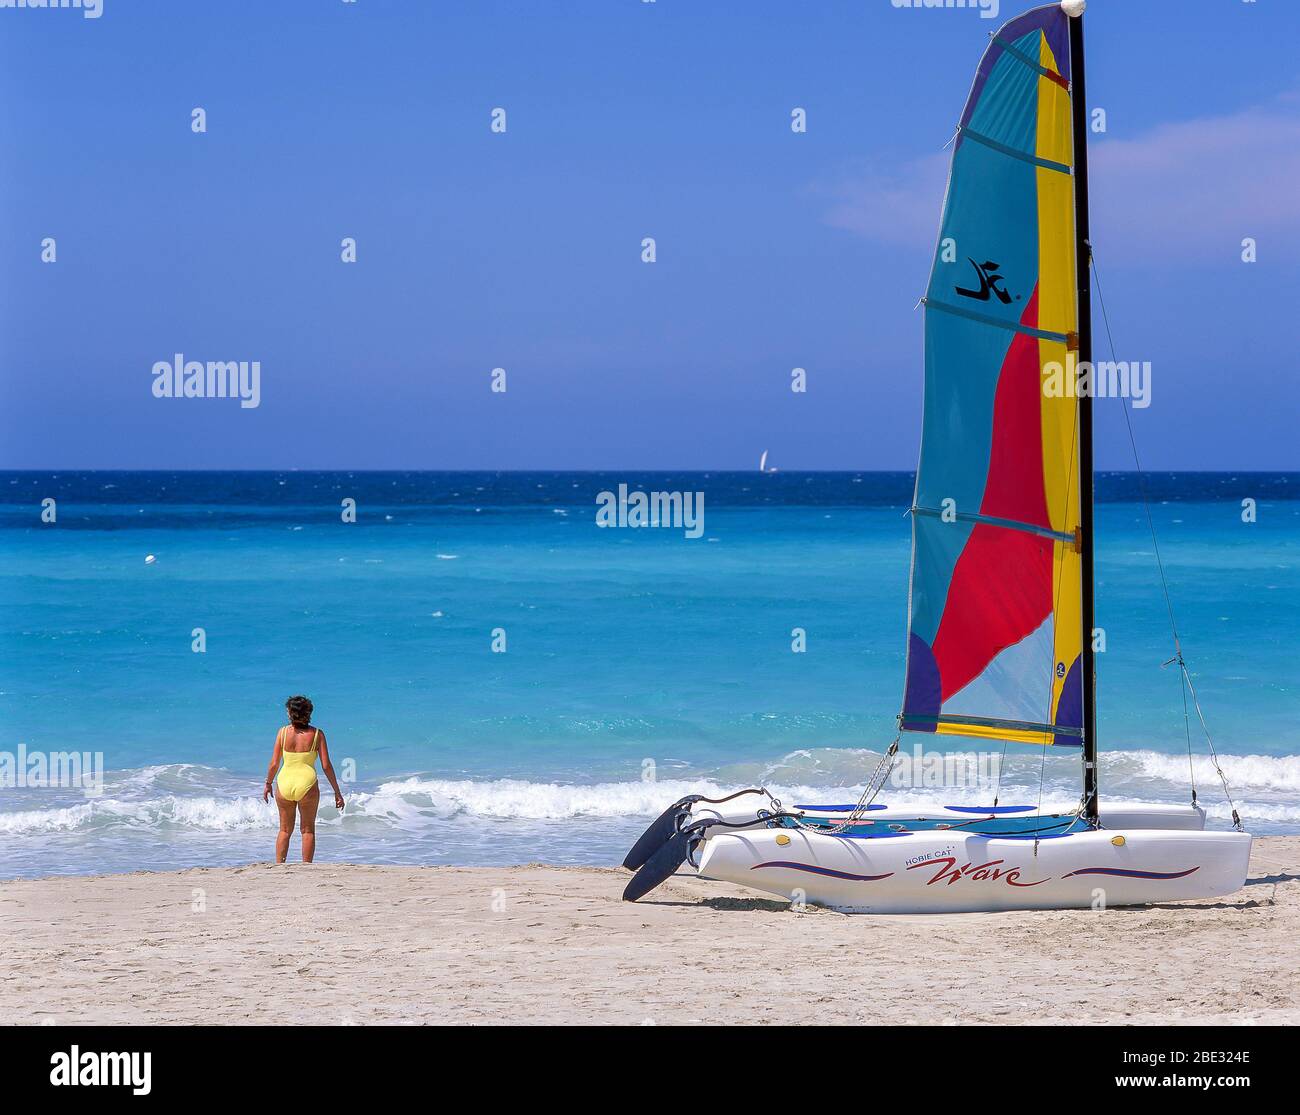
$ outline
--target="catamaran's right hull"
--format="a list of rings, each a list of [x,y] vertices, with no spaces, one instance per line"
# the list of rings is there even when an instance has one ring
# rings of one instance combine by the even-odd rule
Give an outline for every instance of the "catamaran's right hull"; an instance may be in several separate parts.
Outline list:
[[[856,832],[913,830],[921,828],[975,828],[987,832],[992,828],[1047,832],[1064,831],[1069,825],[1074,813],[1041,814],[1034,805],[998,806],[871,804],[859,816],[854,828]],[[1203,830],[1207,814],[1198,806],[1186,804],[1129,802],[1104,799],[1099,807],[1103,826],[1123,831],[1128,829]],[[733,823],[752,819],[758,823],[764,814],[750,796],[718,805],[700,801],[689,808],[691,820],[714,818]],[[833,825],[847,821],[854,811],[853,803],[836,804],[796,804],[791,808],[811,824]],[[760,802],[771,812],[770,802]]]
[[[696,853],[700,874],[803,902],[850,912],[893,913],[959,912],[1120,906],[1231,895],[1245,885],[1252,837],[1236,832],[1152,830],[1100,830],[1039,839],[994,837],[938,831],[863,838],[828,835],[801,829],[767,828],[710,834]]]

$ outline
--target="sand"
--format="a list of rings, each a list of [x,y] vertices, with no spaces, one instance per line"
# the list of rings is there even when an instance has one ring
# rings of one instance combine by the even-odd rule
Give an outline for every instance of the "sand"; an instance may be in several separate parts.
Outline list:
[[[1232,898],[1128,909],[917,916],[849,916],[816,909],[801,913],[727,885],[678,876],[638,905],[620,902],[623,870],[535,865],[499,869],[290,864],[0,883],[0,920],[7,941],[0,964],[0,1020],[16,1023],[560,1023],[653,1024],[716,1022],[773,1023],[917,1022],[1300,1023],[1300,836],[1257,839],[1249,884]]]

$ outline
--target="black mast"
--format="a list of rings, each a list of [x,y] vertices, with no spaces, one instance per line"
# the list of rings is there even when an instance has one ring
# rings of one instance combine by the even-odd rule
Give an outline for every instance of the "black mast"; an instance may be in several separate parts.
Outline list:
[[[1095,625],[1094,600],[1093,455],[1092,400],[1090,391],[1079,397],[1080,471],[1080,529],[1082,580],[1082,687],[1084,786],[1084,817],[1095,827],[1098,819],[1098,803],[1094,629]],[[1081,14],[1069,17],[1073,148],[1075,191],[1075,241],[1078,299],[1078,361],[1091,367],[1092,341],[1090,293],[1090,247],[1088,217],[1087,131],[1083,26]]]

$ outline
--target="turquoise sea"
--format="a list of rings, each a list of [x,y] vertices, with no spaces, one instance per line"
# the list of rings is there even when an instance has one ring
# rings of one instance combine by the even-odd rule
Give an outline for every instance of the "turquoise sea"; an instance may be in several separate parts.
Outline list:
[[[392,863],[616,863],[650,817],[681,793],[767,782],[789,801],[850,800],[892,738],[902,690],[911,473],[64,473],[0,472],[0,757],[63,752],[102,754],[103,790],[9,784],[0,790],[0,878],[269,860],[276,813],[258,794],[287,695],[309,694],[347,784],[346,814],[322,806],[318,859]],[[1227,777],[1247,826],[1256,833],[1300,832],[1300,704],[1298,693],[1300,474],[1149,474],[1147,488],[1187,658]],[[1181,686],[1172,666],[1169,624],[1135,476],[1098,476],[1098,621],[1107,634],[1099,668],[1103,796],[1186,801],[1189,763]],[[701,537],[674,528],[608,529],[596,525],[598,492],[634,489],[704,493]],[[1011,749],[1002,772],[1002,797],[1071,805],[1079,792],[1078,752]],[[1214,825],[1226,824],[1227,808],[1194,717],[1191,770]],[[981,787],[891,786],[889,800],[980,802]],[[1256,500],[1256,522],[1243,522],[1242,499]],[[792,652],[793,630],[806,632],[806,651]],[[55,522],[42,522],[42,500],[54,500]],[[344,522],[343,500],[356,500],[356,522]]]

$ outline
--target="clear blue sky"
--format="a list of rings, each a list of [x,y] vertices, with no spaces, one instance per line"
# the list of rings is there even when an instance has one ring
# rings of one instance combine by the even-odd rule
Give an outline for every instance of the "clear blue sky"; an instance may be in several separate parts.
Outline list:
[[[969,11],[896,10],[888,0],[792,3],[757,0],[603,0],[536,2],[355,0],[106,0],[98,21],[71,11],[0,10],[0,468],[752,468],[765,447],[779,468],[913,468],[919,431],[922,293],[940,211],[948,142],[989,31],[1029,5],[1003,2],[996,22]],[[1121,357],[1154,361],[1153,405],[1135,420],[1151,468],[1295,468],[1297,294],[1300,289],[1300,5],[1290,0],[1092,0],[1088,17],[1090,103],[1106,108],[1108,132],[1094,140],[1094,243]],[[194,359],[261,360],[262,406],[154,399],[150,367],[179,351]],[[1099,466],[1127,466],[1118,402],[1099,403]],[[808,369],[808,395],[787,390],[792,367]],[[339,262],[342,237],[357,237],[359,263]],[[1242,237],[1258,238],[1259,263],[1240,262]],[[494,366],[507,368],[507,394],[488,390]],[[807,109],[808,134],[790,132],[792,108]],[[658,263],[639,261],[645,236],[657,238]],[[55,236],[59,262],[42,264],[40,243]],[[193,107],[207,109],[208,133],[190,131]],[[508,111],[505,135],[488,128],[496,106]]]

